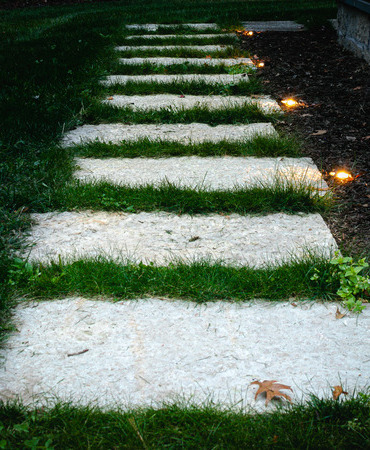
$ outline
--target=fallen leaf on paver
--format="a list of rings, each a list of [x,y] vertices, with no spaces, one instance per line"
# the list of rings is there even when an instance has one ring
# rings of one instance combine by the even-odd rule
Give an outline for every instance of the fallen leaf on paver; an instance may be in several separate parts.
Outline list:
[[[338,385],[333,387],[335,388],[334,389],[332,393],[333,395],[333,399],[336,400],[338,399],[341,394],[347,395],[348,393],[343,390],[342,386]]]
[[[113,100],[113,97],[108,97],[107,101],[108,100]]]
[[[336,313],[335,315],[336,319],[340,319],[346,316],[346,314],[341,313],[338,307],[337,308]]]
[[[286,398],[291,404],[292,402],[291,397],[279,391],[282,389],[288,389],[293,391],[291,387],[283,384],[276,383],[276,380],[264,380],[263,382],[257,381],[252,382],[251,384],[258,384],[259,387],[255,395],[255,401],[259,395],[266,392],[266,399],[265,403],[266,407],[269,402],[270,402],[272,398],[278,396]]]
[[[210,55],[206,55],[206,59],[212,59],[212,56]]]
[[[327,133],[327,130],[319,130],[316,132],[311,134],[311,136],[318,136],[323,135]]]

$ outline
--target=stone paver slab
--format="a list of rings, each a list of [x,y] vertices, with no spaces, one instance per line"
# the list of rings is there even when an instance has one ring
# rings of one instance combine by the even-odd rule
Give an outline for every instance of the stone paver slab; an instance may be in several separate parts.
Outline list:
[[[271,123],[256,123],[244,125],[220,125],[213,127],[202,123],[180,124],[154,124],[126,125],[120,124],[84,125],[65,134],[62,141],[62,145],[67,146],[96,141],[110,143],[119,143],[123,141],[135,141],[146,138],[153,141],[158,140],[184,143],[219,142],[223,140],[234,141],[242,141],[250,139],[258,135],[268,136],[277,134]]]
[[[139,39],[137,38],[150,40],[153,39],[171,39],[175,38],[188,39],[213,39],[221,37],[231,37],[231,36],[236,38],[236,33],[219,33],[217,34],[181,34],[153,35],[154,34],[146,35],[132,35],[124,37],[126,40]]]
[[[74,176],[82,181],[104,180],[114,184],[134,186],[142,186],[148,184],[160,185],[168,182],[180,187],[200,188],[206,190],[227,190],[257,186],[264,186],[290,182],[299,185],[311,186],[319,188],[327,188],[320,172],[310,158],[260,158],[246,157],[193,157],[153,158],[114,158],[100,159],[88,158],[75,160],[79,169]]]
[[[176,75],[113,75],[106,77],[106,79],[101,81],[101,84],[107,85],[118,84],[125,84],[130,82],[141,83],[177,83],[201,82],[212,85],[215,84],[221,84],[226,85],[231,83],[248,82],[249,79],[247,74],[239,74],[235,75],[223,74],[218,75],[208,74],[180,74]]]
[[[224,216],[218,214],[202,215],[179,215],[162,212],[154,213],[126,213],[88,212],[37,213],[30,215],[35,224],[31,229],[27,242],[36,244],[26,251],[30,261],[41,261],[45,263],[61,259],[74,260],[85,257],[102,255],[158,265],[165,265],[177,259],[187,263],[197,260],[219,261],[223,264],[237,266],[262,266],[268,263],[276,264],[284,260],[288,260],[294,255],[298,258],[310,252],[319,252],[325,256],[330,257],[337,245],[320,214],[298,215],[274,214],[263,216],[242,216],[235,214]]]
[[[135,30],[157,31],[160,28],[187,27],[199,30],[216,29],[219,28],[217,24],[213,23],[185,23],[181,24],[132,24],[126,25],[126,29]]]
[[[20,397],[25,404],[35,401],[40,405],[54,400],[53,395],[74,404],[88,404],[95,401],[102,407],[136,407],[149,406],[160,407],[164,401],[171,403],[182,396],[196,404],[212,400],[227,407],[246,408],[250,407],[262,411],[274,409],[275,400],[265,407],[263,395],[253,400],[258,386],[249,386],[253,380],[274,380],[291,386],[294,392],[286,391],[295,402],[308,399],[309,392],[321,397],[331,398],[331,387],[340,384],[351,393],[363,389],[369,384],[370,362],[369,345],[364,337],[370,333],[370,308],[365,309],[360,318],[349,314],[341,320],[335,320],[336,304],[300,303],[295,308],[287,301],[272,305],[267,302],[239,303],[220,302],[197,305],[178,300],[144,299],[112,303],[108,301],[95,301],[79,297],[61,300],[26,303],[16,309],[14,318],[17,331],[13,332],[1,353],[4,363],[0,369],[0,397],[3,401]],[[67,356],[84,350],[89,351],[72,357]]]
[[[144,51],[149,50],[192,50],[201,51],[207,53],[207,52],[222,51],[233,47],[230,45],[139,45],[137,46],[118,46],[114,48],[118,51],[131,51],[140,50]]]
[[[205,107],[212,110],[246,105],[251,103],[256,104],[265,112],[277,112],[282,110],[277,102],[268,96],[251,97],[231,96],[205,96],[161,94],[159,95],[127,96],[121,95],[114,95],[109,97],[103,103],[118,107],[128,107],[134,110],[156,110],[164,108],[169,109],[188,109],[198,107],[202,108]]]
[[[291,31],[300,31],[304,30],[304,26],[293,21],[249,21],[241,23],[246,30],[250,30],[258,32],[271,31],[280,31],[284,32]]]
[[[215,66],[222,65],[226,66],[243,65],[254,66],[254,65],[250,58],[191,58],[169,57],[134,57],[130,58],[119,58],[120,63],[128,65],[140,65],[144,64],[161,65],[166,66],[178,64],[204,65],[209,66]]]

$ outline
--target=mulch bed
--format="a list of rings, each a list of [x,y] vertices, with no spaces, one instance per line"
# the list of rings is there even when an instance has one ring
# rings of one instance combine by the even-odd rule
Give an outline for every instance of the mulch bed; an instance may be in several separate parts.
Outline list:
[[[258,71],[267,93],[280,100],[291,96],[303,103],[297,109],[287,110],[288,117],[278,126],[285,131],[298,133],[304,139],[304,153],[311,157],[323,171],[325,178],[330,186],[335,186],[335,192],[338,198],[336,210],[327,221],[339,245],[357,252],[370,252],[370,130],[369,126],[370,118],[370,66],[338,45],[336,33],[330,25],[302,32],[265,32],[243,37],[243,46],[265,62],[265,67]],[[356,179],[347,183],[334,182],[329,172],[338,168],[348,169]]]

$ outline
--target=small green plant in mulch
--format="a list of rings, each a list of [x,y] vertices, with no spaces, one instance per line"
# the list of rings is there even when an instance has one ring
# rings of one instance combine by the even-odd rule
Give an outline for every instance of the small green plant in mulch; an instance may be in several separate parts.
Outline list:
[[[363,303],[364,300],[369,297],[370,291],[370,278],[361,274],[370,265],[366,262],[366,258],[355,260],[351,257],[344,257],[339,255],[338,251],[334,258],[329,262],[332,266],[328,280],[328,282],[339,285],[336,294],[343,299],[343,304],[347,309],[356,313],[361,313],[365,307]],[[315,273],[310,279],[316,282],[319,278],[319,271],[317,268]]]

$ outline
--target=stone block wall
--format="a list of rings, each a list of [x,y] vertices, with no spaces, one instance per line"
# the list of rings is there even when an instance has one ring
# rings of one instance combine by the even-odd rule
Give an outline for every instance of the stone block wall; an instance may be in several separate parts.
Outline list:
[[[360,57],[364,58],[370,64],[370,2],[366,0],[338,0],[338,39],[340,44]]]

